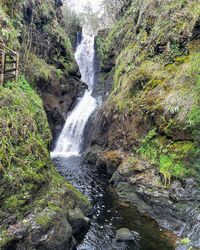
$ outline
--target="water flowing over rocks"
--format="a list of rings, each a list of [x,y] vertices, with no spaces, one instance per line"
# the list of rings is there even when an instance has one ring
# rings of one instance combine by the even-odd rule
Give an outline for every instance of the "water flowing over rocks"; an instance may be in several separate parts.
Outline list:
[[[68,116],[62,131],[57,141],[56,146],[52,153],[52,157],[60,156],[75,155],[79,155],[82,149],[83,137],[85,128],[88,121],[90,117],[96,108],[96,101],[92,94],[93,87],[94,83],[94,58],[95,54],[94,43],[94,37],[84,34],[82,36],[81,43],[77,47],[75,57],[80,69],[82,77],[82,81],[86,82],[88,87],[83,96],[79,101],[69,116]]]
[[[152,218],[153,218],[163,227],[175,233],[182,238],[186,238],[190,237],[191,241],[194,246],[199,247],[199,218],[200,210],[198,209],[198,205],[200,198],[200,193],[198,185],[194,178],[187,178],[184,182],[176,181],[167,189],[160,185],[162,179],[156,168],[143,160],[139,159],[130,160],[130,156],[120,152],[116,158],[116,153],[107,151],[102,157],[100,152],[99,157],[93,153],[88,153],[87,160],[93,164],[96,159],[96,165],[100,171],[112,174],[110,181],[115,187],[120,198],[129,202],[133,205],[142,213],[147,214]],[[116,159],[121,156],[120,161]],[[107,158],[108,155],[114,158]]]
[[[117,21],[113,28],[102,31],[95,37],[79,32],[75,40],[74,34],[81,30],[74,21],[72,31],[68,35],[63,24],[62,1],[54,0],[35,0],[11,1],[3,0],[0,4],[1,15],[0,26],[1,40],[13,48],[20,49],[20,57],[21,69],[25,75],[12,85],[1,86],[0,97],[1,110],[0,119],[1,130],[0,189],[0,249],[23,249],[76,249],[136,250],[141,249],[184,250],[200,248],[200,187],[199,164],[200,160],[199,107],[200,94],[199,90],[200,24],[199,0],[162,0],[125,0],[123,6],[117,15]],[[51,155],[58,171],[63,177],[58,174],[50,161],[48,149],[51,136],[44,110],[45,109],[54,138]],[[76,48],[75,58],[72,52]],[[92,211],[88,198],[93,206]],[[42,97],[42,102],[37,93]]]
[[[79,208],[69,209],[69,221],[76,236],[76,231],[82,229],[83,235],[78,234],[81,238],[80,243],[76,248],[80,250],[85,249],[105,249],[109,250],[114,249],[118,249],[122,250],[129,249],[137,249],[138,245],[147,244],[148,240],[154,245],[156,241],[161,247],[164,243],[167,249],[171,249],[172,243],[166,239],[162,239],[160,232],[156,225],[148,221],[148,219],[144,221],[145,228],[149,226],[154,228],[157,233],[151,237],[149,232],[140,227],[143,243],[139,243],[138,238],[134,232],[130,231],[129,236],[129,240],[125,242],[120,242],[115,238],[116,234],[116,229],[122,228],[126,222],[126,216],[134,216],[135,210],[126,214],[119,215],[123,210],[117,199],[115,200],[114,195],[109,189],[108,177],[116,171],[119,164],[122,162],[123,158],[120,152],[116,151],[109,152],[96,162],[97,158],[95,154],[82,157],[85,142],[90,142],[90,135],[93,134],[92,128],[95,118],[92,114],[97,106],[97,102],[93,95],[97,98],[98,94],[97,81],[95,74],[97,68],[95,62],[95,48],[94,37],[83,34],[80,40],[80,34],[78,34],[80,42],[78,45],[75,55],[78,64],[82,75],[82,80],[88,84],[88,88],[82,98],[80,98],[72,111],[68,116],[62,131],[51,154],[58,171],[76,188],[85,194],[89,198],[93,205],[94,216],[90,220],[82,214]],[[108,174],[99,175],[99,169],[101,173],[101,168],[105,161],[108,163],[105,170]],[[85,222],[90,222],[90,228],[85,227]],[[142,219],[138,216],[139,224],[142,224]],[[134,223],[130,220],[130,230]]]

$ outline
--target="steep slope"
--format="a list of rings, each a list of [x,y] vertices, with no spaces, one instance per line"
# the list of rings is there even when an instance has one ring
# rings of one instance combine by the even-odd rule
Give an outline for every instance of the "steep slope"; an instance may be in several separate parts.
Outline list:
[[[93,151],[100,151],[97,163],[98,167],[106,167],[108,172],[113,174],[111,181],[116,187],[120,196],[132,202],[142,212],[147,213],[152,217],[156,219],[159,224],[173,231],[183,238],[188,237],[192,246],[200,247],[199,234],[200,227],[199,218],[199,207],[198,203],[200,198],[199,185],[199,171],[200,153],[199,149],[200,107],[200,74],[199,70],[200,62],[200,3],[196,0],[189,1],[170,0],[164,1],[152,0],[134,1],[129,2],[129,7],[123,10],[116,25],[110,30],[108,34],[97,38],[98,49],[102,62],[101,78],[100,82],[106,89],[112,82],[112,90],[105,104],[99,114],[96,130],[93,137]]]
[[[62,13],[62,1],[48,1],[30,0],[12,1],[4,0],[1,4],[1,19],[0,23],[1,31],[1,40],[9,47],[20,51],[20,56],[21,72],[25,74],[30,83],[36,88],[42,97],[51,127],[52,128],[57,125],[63,125],[65,114],[71,107],[76,97],[84,86],[80,81],[80,74],[73,55],[73,48],[69,38],[72,34],[67,33]],[[76,29],[79,30],[78,23]]]
[[[76,242],[73,237],[74,232],[73,223],[80,223],[80,228],[87,226],[88,222],[85,218],[80,209],[84,212],[88,212],[89,204],[85,198],[80,194],[58,174],[53,166],[49,156],[48,148],[51,138],[51,134],[48,125],[46,115],[43,109],[42,101],[22,77],[18,82],[0,88],[0,102],[1,106],[0,115],[0,124],[1,128],[0,135],[1,139],[0,146],[0,192],[1,196],[0,203],[0,249],[11,247],[14,249],[27,249],[31,246],[37,249],[54,249],[59,247],[59,249],[72,249]],[[72,210],[76,215],[76,219],[69,217]]]
[[[1,1],[0,6],[0,41],[9,47],[20,51],[20,66],[22,74],[17,82],[7,83],[0,87],[0,218],[0,249],[73,249],[76,244],[77,233],[88,226],[89,220],[84,216],[90,212],[90,205],[86,198],[65,181],[56,171],[49,156],[49,146],[52,138],[47,119],[46,112],[52,128],[56,127],[57,118],[62,126],[65,114],[73,103],[82,86],[78,69],[73,56],[72,46],[62,23],[62,13],[60,7],[61,1]]]

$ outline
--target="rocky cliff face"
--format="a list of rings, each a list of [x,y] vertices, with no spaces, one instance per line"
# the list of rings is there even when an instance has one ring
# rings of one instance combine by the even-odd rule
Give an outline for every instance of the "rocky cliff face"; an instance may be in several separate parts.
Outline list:
[[[106,167],[108,171],[113,174],[111,181],[116,187],[120,196],[128,200],[142,212],[147,213],[161,225],[166,228],[173,231],[182,238],[188,238],[191,245],[200,248],[199,197],[199,170],[200,154],[199,150],[200,104],[199,78],[200,52],[200,5],[198,0],[149,1],[145,0],[141,1],[134,0],[122,11],[122,15],[106,37],[98,37],[98,51],[102,59],[102,66],[100,82],[104,87],[112,83],[112,90],[99,114],[92,145],[94,151],[100,152],[97,164],[100,168]]]
[[[49,122],[52,130],[58,125],[63,125],[66,113],[69,111],[77,96],[85,86],[80,80],[80,74],[73,55],[73,47],[69,38],[74,36],[76,30],[73,30],[73,34],[67,33],[62,13],[62,1],[57,2],[53,0],[50,1],[30,0],[24,1],[3,1],[2,8],[2,18],[1,25],[2,29],[1,34],[2,39],[10,48],[19,49],[20,53],[21,72],[25,74],[30,83],[37,89],[43,100],[45,109],[47,113]],[[77,26],[72,28],[79,30],[81,28]],[[13,33],[11,35],[11,29]]]
[[[0,40],[9,47],[20,51],[21,72],[25,75],[20,77],[18,81],[0,86],[0,184],[0,249],[73,249],[77,243],[76,238],[78,233],[88,226],[90,220],[85,216],[90,213],[90,205],[86,198],[65,181],[56,171],[49,156],[49,146],[52,139],[46,113],[52,129],[58,124],[62,125],[64,121],[64,116],[73,103],[82,86],[78,69],[73,56],[73,50],[69,39],[64,29],[62,21],[61,1],[9,1],[5,0],[0,3]]]

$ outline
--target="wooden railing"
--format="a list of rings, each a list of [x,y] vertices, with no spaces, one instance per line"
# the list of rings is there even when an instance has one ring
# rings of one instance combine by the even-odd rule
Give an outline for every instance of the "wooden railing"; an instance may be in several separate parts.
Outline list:
[[[0,44],[0,85],[8,81],[17,80],[19,72],[19,53],[16,52],[11,50],[2,44]]]

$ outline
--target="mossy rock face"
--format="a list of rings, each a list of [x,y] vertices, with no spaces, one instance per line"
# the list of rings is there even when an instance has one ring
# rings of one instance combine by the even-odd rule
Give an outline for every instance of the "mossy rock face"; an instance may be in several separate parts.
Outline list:
[[[28,249],[39,244],[41,249],[74,248],[75,241],[72,235],[72,230],[67,220],[68,216],[68,210],[77,207],[85,214],[90,211],[90,205],[87,199],[57,173],[51,161],[49,154],[49,146],[52,138],[47,119],[52,130],[57,125],[62,126],[64,122],[64,115],[82,89],[78,67],[75,61],[73,47],[69,37],[73,37],[75,30],[72,35],[65,29],[61,7],[56,1],[52,0],[37,1],[27,0],[12,1],[8,0],[2,0],[0,4],[0,42],[12,49],[20,52],[20,71],[25,77],[20,77],[19,81],[6,84],[0,87],[0,124],[1,128],[0,135],[0,194],[1,198],[0,205],[0,250],[8,247]],[[52,234],[51,230],[55,230],[58,234]],[[88,225],[88,221],[83,221],[83,224]]]
[[[50,168],[51,164],[47,147],[51,139],[51,135],[49,130],[45,112],[44,112],[41,100],[22,77],[17,83],[9,84],[4,88],[1,87],[0,96],[1,109],[0,111],[1,139],[0,162],[2,175],[1,176],[2,187],[4,187],[4,191],[2,193],[1,207],[9,211],[15,211],[29,200],[34,193],[40,186],[45,185],[50,177],[48,170]]]
[[[198,203],[200,176],[200,129],[200,43],[200,4],[198,0],[168,0],[164,1],[154,0],[136,0],[128,2],[118,20],[106,37],[100,32],[98,51],[102,58],[101,64],[102,68],[102,82],[111,77],[114,82],[108,98],[101,110],[100,120],[94,135],[93,147],[101,146],[103,152],[110,151],[123,151],[126,156],[113,175],[110,182],[115,186],[120,197],[132,203],[140,212],[148,214],[162,226],[189,240],[188,248],[199,248],[199,202]]]
[[[200,157],[199,150],[199,129],[200,125],[199,116],[200,101],[199,80],[200,74],[199,70],[200,62],[199,31],[200,5],[198,0],[189,1],[185,0],[181,1],[177,0],[160,2],[156,0],[152,1],[144,0],[132,2],[106,37],[101,36],[99,44],[99,52],[102,56],[102,67],[103,75],[110,66],[114,72],[113,87],[104,109],[102,117],[107,123],[106,142],[108,149],[121,149],[140,153],[144,148],[144,140],[148,140],[149,134],[154,128],[156,132],[152,140],[152,144],[145,149],[145,159],[151,162],[152,158],[156,158],[154,162],[160,171],[181,179],[187,175],[198,176],[198,166],[197,162]],[[191,145],[189,150],[184,157],[180,157],[180,145]],[[172,167],[166,171],[167,165]],[[177,165],[174,161],[179,161]]]
[[[75,34],[80,28],[76,26],[77,30],[66,29],[61,6],[56,4],[56,1],[52,0],[37,1],[27,0],[11,1],[5,0],[0,2],[0,13],[1,17],[0,24],[0,41],[13,50],[19,51],[20,55],[20,72],[24,74],[30,83],[42,98],[52,133],[57,125],[61,126],[64,125],[65,115],[69,110],[73,104],[76,97],[81,92],[84,87],[80,79],[80,73],[74,57],[74,50],[72,44]],[[74,37],[70,41],[70,37]]]
[[[63,179],[56,171],[50,159],[48,148],[51,138],[51,134],[49,129],[46,115],[40,98],[22,76],[17,82],[9,83],[0,88],[0,124],[1,128],[0,135],[1,139],[0,146],[0,191],[1,195],[0,210],[0,224],[1,228],[0,239],[0,248],[4,250],[10,243],[18,245],[19,238],[27,247],[31,244],[28,240],[32,229],[32,238],[39,234],[41,238],[46,234],[50,234],[50,228],[55,227],[59,232],[63,227],[63,232],[69,229],[71,236],[69,236],[67,245],[72,239],[72,231],[71,227],[67,221],[68,215],[68,210],[78,206],[84,213],[89,212],[90,206],[86,198]],[[53,247],[53,238],[49,236],[43,243],[45,245],[51,244]],[[56,220],[62,228],[58,230],[56,222]],[[58,218],[62,217],[66,223],[62,222]],[[41,228],[36,230],[35,225]],[[87,220],[83,222],[87,225]],[[55,248],[57,243],[55,238]],[[61,241],[63,245],[66,243]]]

